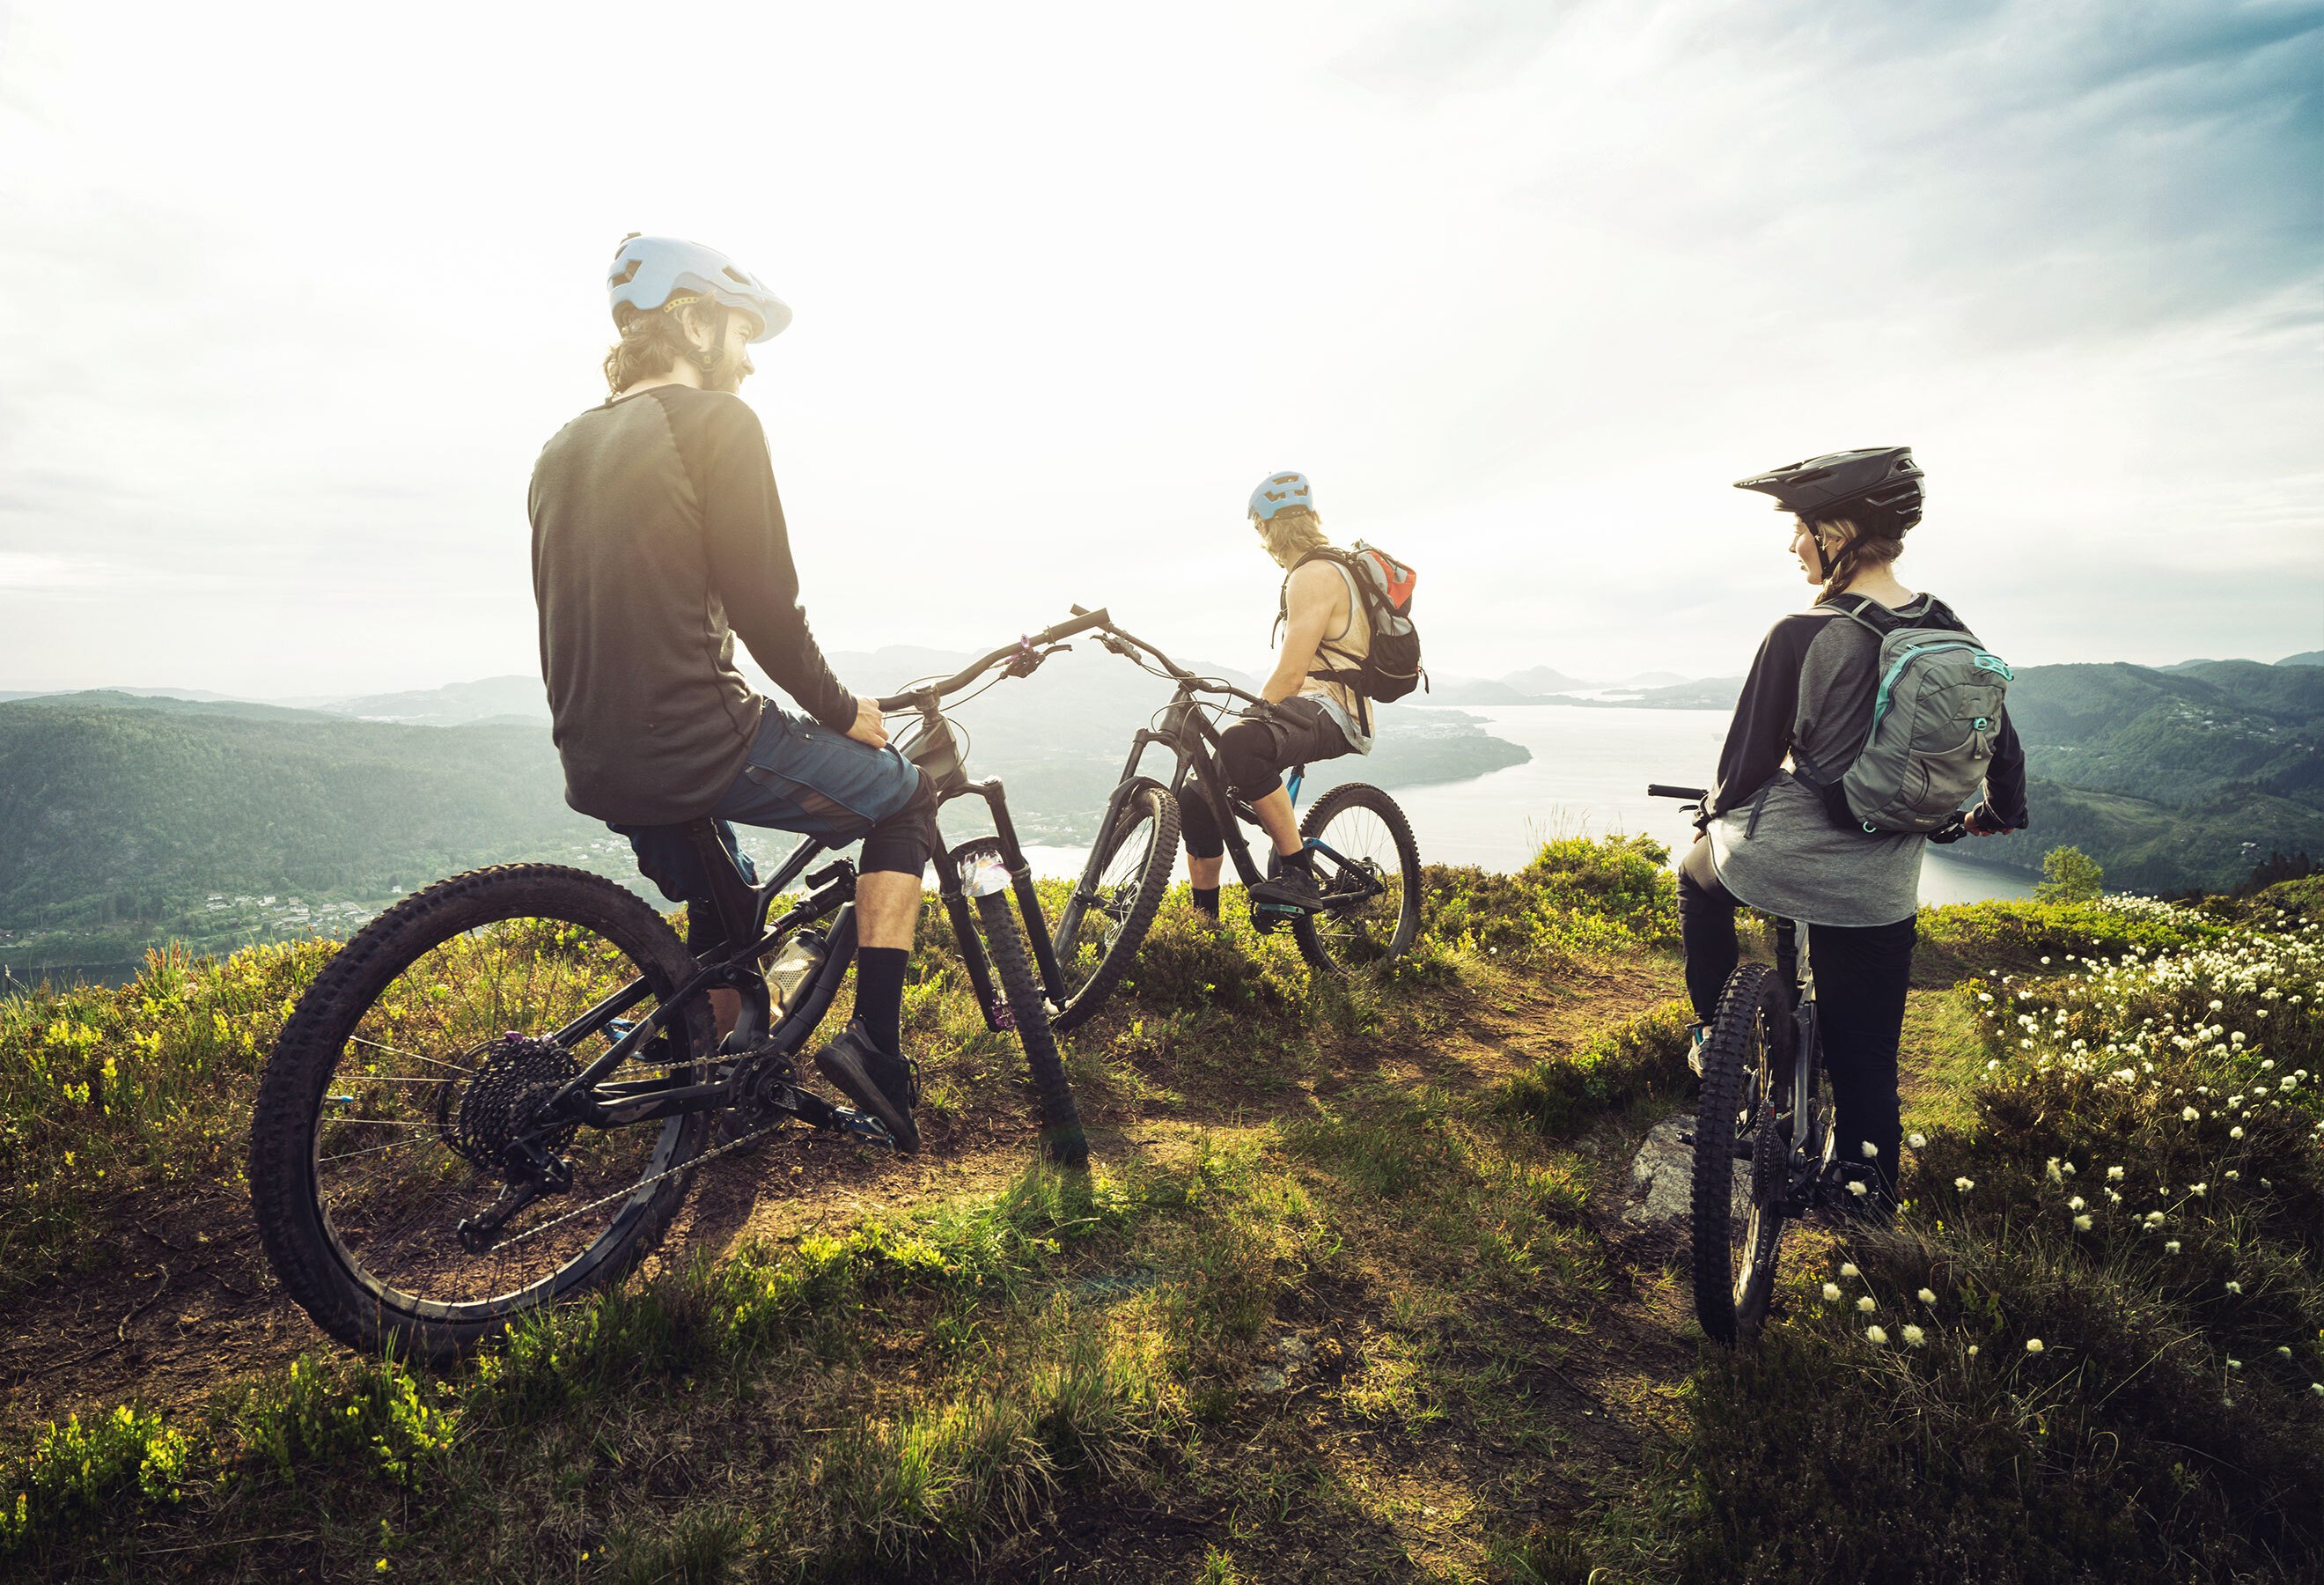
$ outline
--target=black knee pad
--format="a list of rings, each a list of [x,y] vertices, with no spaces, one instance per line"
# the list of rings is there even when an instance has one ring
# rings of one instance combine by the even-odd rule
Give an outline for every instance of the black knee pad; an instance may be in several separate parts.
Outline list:
[[[933,784],[924,774],[918,775],[915,791],[903,807],[876,825],[864,838],[858,864],[859,873],[892,872],[919,876],[938,844],[936,822],[936,797]]]
[[[1281,787],[1276,736],[1266,725],[1255,720],[1239,720],[1221,733],[1220,764],[1229,786],[1244,800],[1255,801]]]
[[[1184,796],[1179,799],[1181,833],[1185,851],[1192,859],[1210,859],[1222,857],[1224,853],[1224,840],[1204,788],[1199,780],[1189,780]]]

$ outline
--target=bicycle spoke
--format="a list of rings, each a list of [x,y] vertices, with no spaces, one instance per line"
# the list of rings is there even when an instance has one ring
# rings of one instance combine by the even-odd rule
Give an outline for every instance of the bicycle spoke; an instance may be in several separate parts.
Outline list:
[[[489,1152],[524,1107],[538,1105],[552,1084],[607,1047],[609,1036],[595,1029],[561,1060],[528,1055],[530,1069],[507,1066],[535,1047],[508,1044],[509,1033],[537,1043],[637,978],[640,966],[593,932],[550,919],[507,919],[459,932],[422,953],[378,995],[348,1040],[326,1094],[342,1098],[319,1118],[313,1158],[317,1196],[346,1260],[383,1290],[449,1303],[490,1302],[530,1286],[580,1257],[604,1236],[615,1210],[595,1219],[572,1212],[610,1195],[617,1205],[648,1174],[665,1132],[663,1125],[572,1133],[549,1147],[569,1165],[571,1186],[528,1204],[502,1228],[498,1248],[474,1254],[459,1243],[459,1224],[493,1208],[504,1191],[497,1172],[482,1171],[454,1145],[474,1137]],[[657,1005],[649,995],[632,1012],[643,1017]],[[512,1252],[508,1240],[537,1230]]]

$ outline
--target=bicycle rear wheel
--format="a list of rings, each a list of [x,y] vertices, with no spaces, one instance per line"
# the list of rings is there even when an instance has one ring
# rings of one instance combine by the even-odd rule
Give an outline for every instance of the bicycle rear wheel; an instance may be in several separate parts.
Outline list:
[[[525,1312],[620,1277],[652,1247],[687,1192],[680,1167],[700,1152],[709,1126],[703,1112],[625,1128],[568,1127],[544,1141],[564,1182],[516,1210],[488,1241],[463,1242],[461,1223],[494,1213],[508,1179],[501,1165],[511,1142],[530,1135],[532,1109],[612,1044],[626,1024],[667,1003],[696,967],[676,934],[647,904],[607,879],[558,866],[520,865],[471,872],[431,885],[375,919],[326,965],[288,1020],[263,1075],[254,1113],[249,1173],[254,1214],[270,1261],[285,1288],[323,1330],[353,1348],[443,1362]],[[696,996],[618,1078],[683,1070],[714,1038],[707,997]]]
[[[1420,861],[1411,828],[1399,806],[1382,790],[1367,784],[1349,783],[1330,789],[1309,811],[1300,829],[1312,848],[1326,905],[1296,922],[1293,933],[1303,955],[1315,970],[1333,974],[1392,959],[1408,950],[1418,932],[1421,888]],[[1334,894],[1362,894],[1360,900],[1333,904]]]
[[[1138,777],[1106,831],[1102,834],[1052,936],[1063,983],[1062,998],[1050,1015],[1049,1025],[1058,1032],[1071,1031],[1098,1008],[1132,961],[1167,890],[1180,839],[1180,819],[1176,802],[1161,783]]]
[[[1776,1074],[1787,1071],[1793,1024],[1783,985],[1766,965],[1746,964],[1727,979],[1705,1047],[1700,1108],[1695,1120],[1691,1210],[1692,1274],[1696,1313],[1707,1335],[1725,1347],[1755,1335],[1768,1312],[1782,1230],[1785,1148],[1773,1101]],[[1738,1206],[1734,1170],[1739,1158],[1751,1163]]]

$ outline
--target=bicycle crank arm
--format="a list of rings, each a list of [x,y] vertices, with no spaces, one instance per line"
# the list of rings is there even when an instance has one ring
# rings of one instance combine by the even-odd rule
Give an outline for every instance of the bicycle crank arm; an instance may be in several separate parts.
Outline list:
[[[853,1135],[869,1142],[893,1148],[896,1142],[882,1122],[847,1105],[835,1105],[809,1091],[793,1089],[782,1108],[818,1129]]]

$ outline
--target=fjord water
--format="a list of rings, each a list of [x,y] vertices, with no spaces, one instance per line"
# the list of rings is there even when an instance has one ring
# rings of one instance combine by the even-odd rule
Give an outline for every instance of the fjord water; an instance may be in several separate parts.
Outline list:
[[[1466,707],[1491,735],[1529,749],[1531,761],[1465,781],[1393,790],[1413,825],[1424,860],[1509,870],[1524,866],[1544,840],[1558,836],[1645,833],[1680,850],[1692,835],[1678,803],[1644,795],[1649,781],[1692,786],[1709,781],[1729,722],[1729,711],[1545,706]],[[1922,868],[1922,901],[1940,904],[2031,895],[2033,878],[2019,872],[1969,863],[1932,846]],[[1325,765],[1302,792],[1302,804],[1335,782],[1363,780],[1362,761],[1351,758]],[[1031,855],[1044,874],[1076,875],[1085,849],[1045,847]]]

